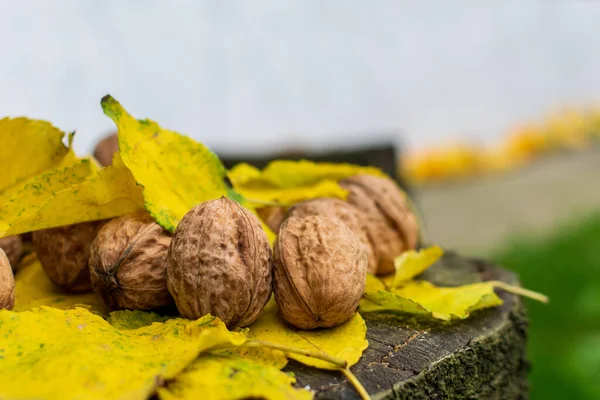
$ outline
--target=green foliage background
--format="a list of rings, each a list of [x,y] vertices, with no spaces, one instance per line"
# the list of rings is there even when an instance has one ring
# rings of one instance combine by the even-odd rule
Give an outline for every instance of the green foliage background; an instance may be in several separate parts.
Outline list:
[[[546,305],[526,299],[530,320],[529,355],[532,366],[530,373],[531,395],[532,400],[563,399],[600,399],[600,211],[559,227],[555,231],[543,237],[515,237],[490,256],[496,263],[513,270],[519,275],[524,286],[550,296],[550,303]]]

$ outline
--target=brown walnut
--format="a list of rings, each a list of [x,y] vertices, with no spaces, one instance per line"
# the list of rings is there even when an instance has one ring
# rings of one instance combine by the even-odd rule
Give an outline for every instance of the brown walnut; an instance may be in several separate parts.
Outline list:
[[[112,165],[113,156],[118,150],[118,136],[116,132],[105,137],[97,143],[93,155],[99,162],[103,166],[107,166]]]
[[[107,221],[94,221],[37,231],[33,233],[33,243],[39,260],[50,279],[57,284],[72,292],[85,292],[91,290],[90,274],[88,263],[91,245],[101,227]]]
[[[14,307],[15,295],[15,281],[10,262],[5,252],[0,248],[0,309],[6,309],[10,310]]]
[[[346,202],[336,198],[320,198],[302,202],[295,205],[288,212],[287,217],[304,217],[314,215],[329,216],[334,217],[339,219],[351,229],[363,244],[367,255],[368,265],[368,271],[372,273],[376,273],[377,264],[377,260],[374,255],[373,248],[368,235],[368,224],[364,214],[354,206]]]
[[[93,290],[100,294],[107,306],[113,309],[124,309],[149,310],[172,304],[173,301],[168,291],[166,282],[167,270],[167,254],[171,239],[169,233],[159,225],[145,212],[139,212],[120,217],[112,220],[102,227],[91,246],[89,263],[91,279]]]
[[[266,235],[257,217],[234,201],[224,198],[204,202],[191,210],[183,217],[174,234],[168,256],[168,287],[180,313],[186,318],[195,319],[209,313],[221,319],[229,328],[247,326],[255,320],[270,298],[272,291],[272,252]]]
[[[0,249],[4,250],[5,253],[14,271],[16,270],[21,260],[23,253],[23,242],[20,235],[15,236],[8,236],[0,239]]]
[[[284,221],[274,245],[274,286],[275,298],[282,316],[289,324],[301,329],[327,328],[341,324],[350,318],[355,312],[365,287],[367,268],[367,257],[362,244],[355,234],[342,222],[337,217],[309,216],[304,218],[290,217]]]
[[[347,201],[363,212],[368,222],[367,226],[369,239],[372,245],[377,262],[376,274],[383,275],[395,272],[394,259],[405,251],[415,249],[417,245],[419,230],[416,218],[409,208],[405,196],[395,182],[388,178],[369,175],[357,175],[339,182],[341,186],[349,191]]]

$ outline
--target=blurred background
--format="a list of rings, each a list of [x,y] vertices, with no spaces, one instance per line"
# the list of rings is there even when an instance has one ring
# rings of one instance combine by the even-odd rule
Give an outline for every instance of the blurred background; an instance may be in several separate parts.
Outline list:
[[[529,304],[530,326],[531,389],[533,399],[600,398],[600,203],[600,3],[589,1],[464,1],[446,2],[348,1],[152,1],[0,0],[0,115],[47,119],[65,131],[76,130],[75,149],[80,154],[91,153],[99,140],[114,130],[112,122],[101,113],[100,98],[109,92],[137,117],[149,117],[165,127],[193,136],[215,150],[229,166],[244,159],[262,167],[272,157],[302,157],[377,165],[396,176],[418,203],[430,240],[465,254],[489,258],[518,273],[526,287],[551,295],[550,305]]]

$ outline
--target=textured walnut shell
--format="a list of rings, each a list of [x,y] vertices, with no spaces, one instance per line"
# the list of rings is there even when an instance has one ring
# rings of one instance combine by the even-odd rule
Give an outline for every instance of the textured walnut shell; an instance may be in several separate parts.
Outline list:
[[[351,229],[363,244],[367,255],[368,265],[368,271],[375,274],[377,267],[377,260],[374,255],[372,245],[369,240],[366,216],[352,205],[346,202],[336,198],[319,198],[312,200],[304,201],[293,206],[288,212],[287,217],[298,217],[300,218],[313,215],[329,216],[334,217],[339,219]]]
[[[195,319],[209,313],[221,319],[229,328],[247,326],[255,320],[270,298],[272,291],[272,252],[266,235],[257,217],[234,201],[224,198],[203,202],[191,210],[183,217],[174,234],[168,256],[168,288],[176,303],[179,312],[186,318]]]
[[[0,249],[4,250],[5,253],[14,271],[16,270],[21,260],[23,253],[23,242],[20,236],[11,236],[0,238]]]
[[[15,282],[13,273],[11,265],[9,260],[5,252],[0,248],[0,309],[6,309],[10,310],[14,307],[15,295]]]
[[[166,282],[167,272],[167,253],[171,240],[170,235],[145,212],[141,212],[120,217],[112,220],[102,227],[91,246],[89,263],[91,279],[93,290],[100,294],[107,306],[113,309],[124,309],[149,310],[172,304],[173,301],[168,291]]]
[[[303,218],[290,217],[284,221],[274,245],[274,292],[281,316],[290,324],[301,329],[327,328],[341,324],[352,316],[356,310],[366,284],[367,256],[361,242],[351,230],[336,217],[310,216]]]
[[[284,207],[276,206],[268,206],[257,209],[258,214],[262,220],[274,233],[278,232],[280,227],[286,216],[286,210]]]
[[[39,260],[50,279],[57,284],[72,292],[85,292],[91,290],[90,275],[88,264],[91,244],[105,221],[98,221],[94,222],[86,222],[73,225],[42,230],[33,233],[33,243]]]
[[[116,152],[118,152],[118,137],[116,133],[114,133],[107,136],[98,142],[93,153],[94,158],[96,158],[102,166],[108,166],[112,164],[113,157]]]
[[[377,263],[376,273],[381,276],[395,271],[394,259],[405,251],[415,249],[418,241],[418,225],[415,217],[410,210],[403,194],[398,186],[391,179],[370,175],[357,175],[339,182],[341,186],[349,191],[347,202],[353,205],[364,213],[368,222],[367,226],[369,239],[372,244]]]

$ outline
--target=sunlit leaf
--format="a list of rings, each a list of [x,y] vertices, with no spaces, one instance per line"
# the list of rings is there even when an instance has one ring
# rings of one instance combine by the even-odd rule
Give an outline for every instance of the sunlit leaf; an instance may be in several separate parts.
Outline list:
[[[355,364],[360,358],[363,351],[369,346],[366,337],[366,325],[360,314],[356,314],[349,320],[336,328],[309,331],[293,328],[283,322],[277,314],[278,310],[276,303],[272,299],[260,315],[257,321],[251,325],[248,335],[249,338],[292,347],[314,351],[318,351],[344,360],[350,365]],[[319,368],[330,369],[334,368],[329,362],[294,354],[288,354],[289,357],[310,366],[315,366]]]
[[[279,188],[271,187],[265,185],[261,186],[257,185],[251,186],[235,186],[236,190],[246,198],[251,203],[257,200],[261,202],[274,202],[279,205],[286,206],[292,205],[302,201],[318,198],[327,197],[346,199],[348,192],[339,186],[337,182],[330,180],[323,180],[311,186],[305,187]]]
[[[172,319],[164,323],[157,323],[134,330],[119,330],[100,317],[82,308],[64,311],[54,308],[45,307],[19,313],[0,309],[0,322],[3,333],[0,337],[0,371],[0,398],[66,399],[147,399],[161,381],[173,378],[192,362],[201,352],[223,344],[239,345],[245,341],[244,334],[228,332],[223,323],[209,315],[195,321]]]
[[[307,400],[312,398],[311,392],[303,389],[292,388],[295,378],[272,366],[267,366],[239,357],[222,357],[211,355],[203,355],[166,387],[158,389],[159,398],[163,400],[194,400],[200,398],[220,400],[259,398],[269,400],[287,399],[292,400]]]
[[[417,251],[413,250],[404,252],[394,260],[396,270],[393,281],[393,287],[398,287],[407,281],[410,280],[423,272],[441,258],[443,254],[442,248],[438,246],[433,246]]]
[[[0,149],[0,168],[2,175],[0,182],[0,193],[24,180],[47,170],[55,169],[68,159],[72,159],[74,155],[70,148],[63,144],[64,133],[46,121],[22,118],[6,118],[0,119],[0,138],[2,142]]]
[[[42,229],[114,217],[144,208],[140,189],[135,183],[128,169],[115,156],[115,163],[111,166],[99,170],[87,159],[79,160],[71,166],[47,172],[29,179],[5,192],[0,198],[0,202],[3,206],[0,216],[0,237]]]
[[[107,318],[108,322],[116,328],[123,330],[139,329],[139,328],[150,325],[155,322],[165,322],[174,317],[161,315],[154,312],[134,310],[117,310],[110,313],[109,317]]]
[[[107,95],[101,101],[104,113],[114,121],[118,128],[119,148],[122,159],[133,175],[137,183],[143,187],[143,195],[146,208],[158,223],[172,233],[182,217],[193,207],[205,201],[225,196],[240,201],[240,197],[226,182],[226,170],[218,157],[205,146],[184,135],[162,128],[156,123],[150,120],[136,120],[114,99]]]

